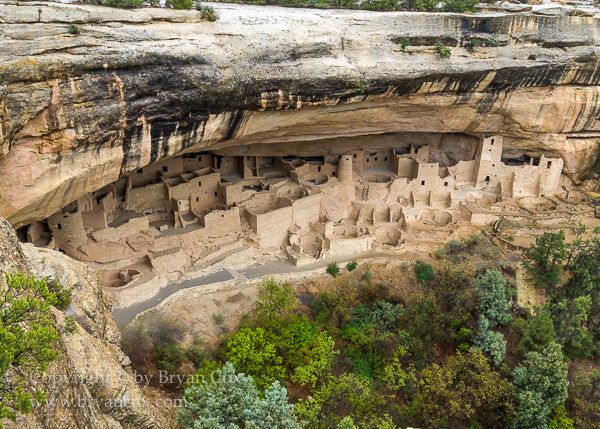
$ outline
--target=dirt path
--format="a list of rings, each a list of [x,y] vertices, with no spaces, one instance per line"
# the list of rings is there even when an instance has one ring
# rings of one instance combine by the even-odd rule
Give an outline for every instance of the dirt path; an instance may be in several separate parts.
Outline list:
[[[118,325],[125,325],[129,323],[139,314],[154,307],[177,291],[193,287],[222,282],[236,278],[247,279],[251,279],[263,277],[276,274],[309,271],[319,268],[325,267],[330,263],[334,261],[340,263],[377,257],[386,257],[392,259],[412,259],[422,256],[418,253],[413,251],[408,251],[398,255],[389,255],[371,251],[361,253],[320,260],[310,264],[297,267],[291,261],[277,261],[254,267],[250,267],[242,270],[237,270],[226,269],[210,275],[167,285],[155,296],[147,300],[128,307],[115,310],[112,314],[115,320]]]

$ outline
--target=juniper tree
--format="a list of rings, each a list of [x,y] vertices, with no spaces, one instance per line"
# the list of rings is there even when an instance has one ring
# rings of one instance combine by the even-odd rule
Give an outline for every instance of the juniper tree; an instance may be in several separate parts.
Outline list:
[[[56,295],[48,290],[47,282],[19,273],[15,275],[6,274],[4,284],[0,284],[0,372],[3,376],[3,381],[0,385],[0,418],[16,420],[17,413],[26,413],[30,411],[33,397],[40,402],[45,401],[45,395],[40,391],[35,391],[33,395],[26,390],[27,376],[34,372],[43,372],[60,354],[53,346],[59,337],[52,324],[49,308],[57,302]]]

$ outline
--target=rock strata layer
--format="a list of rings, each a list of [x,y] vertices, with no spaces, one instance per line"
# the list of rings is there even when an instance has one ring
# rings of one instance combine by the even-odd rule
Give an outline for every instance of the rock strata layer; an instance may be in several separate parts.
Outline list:
[[[0,6],[0,193],[5,199],[0,211],[15,228],[49,216],[70,202],[148,164],[185,151],[211,150],[220,153],[279,155],[339,155],[350,147],[375,145],[382,140],[440,141],[439,154],[474,151],[457,143],[486,132],[505,136],[506,157],[546,155],[565,159],[564,174],[576,180],[587,167],[600,133],[600,122],[597,21],[593,16],[544,15],[525,13],[480,13],[473,15],[435,13],[316,10],[228,5],[214,5],[220,17],[216,22],[201,21],[198,12],[155,9],[119,10],[102,7],[40,4]],[[433,48],[438,40],[452,48],[451,58],[441,58]],[[67,23],[78,23],[82,31],[78,36],[67,33]],[[403,48],[402,39],[409,38],[409,46]],[[475,46],[485,39],[488,46]]]

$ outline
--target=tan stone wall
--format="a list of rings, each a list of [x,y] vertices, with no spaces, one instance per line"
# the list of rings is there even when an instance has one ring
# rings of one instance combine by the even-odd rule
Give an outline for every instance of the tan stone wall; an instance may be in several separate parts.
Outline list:
[[[58,247],[60,248],[62,244],[66,244],[74,248],[77,248],[83,245],[88,238],[83,226],[82,217],[80,212],[70,213],[65,214],[59,213],[53,215],[48,218],[48,225],[56,241]]]
[[[170,178],[178,176],[184,173],[184,160],[180,157],[176,157],[174,158],[166,159],[139,169],[131,173],[130,176],[134,187],[143,187],[155,181],[159,180],[159,172]]]
[[[369,151],[364,154],[364,158],[363,169],[381,166],[392,166],[392,157],[396,155],[393,154],[393,150],[389,149],[385,150],[371,151]]]
[[[39,221],[31,224],[27,230],[27,241],[30,243],[36,243],[37,240],[41,238],[50,238],[51,236],[50,232],[45,231],[46,227],[45,228],[44,222],[39,222]]]
[[[182,157],[183,161],[183,171],[194,171],[199,170],[204,168],[208,168],[212,166],[213,155],[209,153],[201,153],[203,154],[198,154],[193,157],[190,155]]]
[[[111,241],[118,241],[129,236],[149,229],[149,217],[147,216],[132,219],[116,228],[109,228],[94,232],[91,234],[94,239],[100,241],[100,240]]]
[[[184,266],[188,263],[188,259],[184,251],[180,248],[173,249],[170,249],[166,251],[148,255],[150,263],[154,272],[160,275],[164,275],[182,270]]]
[[[320,206],[322,195],[318,194],[302,198],[293,202],[293,216],[292,221],[288,223],[288,228],[292,222],[298,224],[302,224],[310,222],[319,222]]]
[[[395,156],[394,169],[397,176],[404,178],[413,179],[413,167],[416,162],[412,159],[406,158],[402,158],[398,156]]]
[[[240,211],[238,207],[234,207],[228,210],[220,210],[211,212],[205,216],[202,222],[205,228],[206,235],[210,237],[217,237],[238,232],[241,230]]]
[[[517,267],[516,277],[517,295],[517,304],[521,307],[528,307],[532,309],[535,306],[542,308],[545,303],[545,294],[544,290],[540,288],[536,288],[533,284],[528,281],[526,270],[520,262]]]
[[[288,228],[291,226],[293,218],[293,207],[283,207],[266,213],[255,215],[249,214],[251,219],[254,215],[256,220],[250,221],[251,225],[255,224],[255,232],[260,238],[260,243],[261,247],[270,248],[277,248],[288,243]]]
[[[364,237],[348,238],[325,239],[325,247],[329,250],[329,256],[346,255],[360,253],[370,250],[372,247],[373,238],[369,236]]]
[[[476,180],[476,169],[477,165],[475,161],[459,161],[456,165],[448,168],[449,174],[453,176],[455,180],[455,185],[456,187],[468,185],[473,185]]]
[[[144,209],[160,207],[170,207],[171,203],[168,199],[167,187],[162,183],[131,189],[128,192],[126,204],[127,209],[138,212],[144,212]]]
[[[82,222],[85,227],[96,229],[103,229],[108,228],[107,220],[106,217],[106,213],[101,211],[95,211],[93,212],[85,212],[81,213],[82,217]]]

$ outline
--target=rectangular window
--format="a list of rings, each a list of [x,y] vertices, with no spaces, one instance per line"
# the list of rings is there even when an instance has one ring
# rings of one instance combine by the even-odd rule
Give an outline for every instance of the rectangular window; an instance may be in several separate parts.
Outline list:
[[[196,202],[199,202],[199,197],[196,197]]]
[[[357,154],[354,154],[354,158],[357,158]]]
[[[200,187],[202,186],[201,181],[198,182],[198,183],[199,188]]]
[[[386,157],[385,156],[384,161],[387,161],[389,159]]]
[[[446,182],[445,181],[444,186],[448,186],[448,182]]]
[[[162,169],[163,172],[168,172],[168,166],[163,166]]]
[[[215,192],[214,195],[216,198],[218,196],[217,192]]]
[[[422,181],[421,184],[423,186],[425,186],[425,181]]]
[[[143,169],[138,169],[137,172],[137,174],[143,174]]]
[[[58,229],[61,230],[62,229],[62,225],[61,224],[57,224]]]
[[[552,162],[550,161],[548,161],[547,168],[551,168],[551,166]]]

